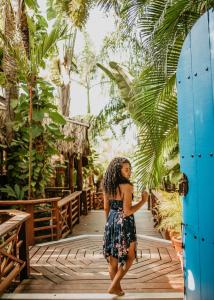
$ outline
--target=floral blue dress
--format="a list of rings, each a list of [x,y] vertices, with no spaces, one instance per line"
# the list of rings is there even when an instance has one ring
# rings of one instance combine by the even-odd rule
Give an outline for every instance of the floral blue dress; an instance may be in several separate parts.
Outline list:
[[[131,242],[135,242],[135,257],[137,261],[137,253],[136,249],[137,245],[136,228],[134,216],[133,214],[126,217],[124,217],[123,208],[123,200],[110,200],[110,209],[106,224],[105,225],[104,235],[103,242],[103,254],[109,263],[109,256],[112,256],[118,259],[119,266],[125,267],[125,264],[128,258],[128,253],[129,247]]]

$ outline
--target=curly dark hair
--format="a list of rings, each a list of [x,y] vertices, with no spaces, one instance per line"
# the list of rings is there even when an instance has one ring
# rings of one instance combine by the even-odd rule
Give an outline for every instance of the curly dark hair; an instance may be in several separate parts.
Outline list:
[[[104,192],[110,195],[115,196],[116,196],[117,190],[117,189],[119,186],[119,184],[122,184],[127,183],[132,185],[132,183],[128,179],[123,176],[122,177],[121,170],[122,166],[124,163],[128,163],[131,167],[131,165],[130,161],[126,158],[122,157],[117,157],[113,159],[108,166],[104,176],[103,185]]]

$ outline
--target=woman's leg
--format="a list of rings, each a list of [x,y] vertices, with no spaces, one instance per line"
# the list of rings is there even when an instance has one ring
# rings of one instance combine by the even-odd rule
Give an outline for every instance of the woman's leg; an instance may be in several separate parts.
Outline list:
[[[113,281],[116,274],[118,270],[118,259],[112,256],[109,256],[109,262],[108,267],[111,280]],[[118,282],[117,289],[117,291],[118,289],[121,293],[122,289],[120,285],[120,282]]]
[[[118,261],[115,257],[111,256],[109,256],[109,262],[108,267],[111,280],[113,280],[118,270]]]
[[[128,254],[128,258],[126,262],[125,269],[124,269],[121,267],[119,267],[117,273],[116,273],[108,291],[109,293],[113,293],[117,294],[118,288],[117,288],[120,283],[121,280],[127,272],[131,266],[135,258],[135,252],[136,242],[131,242],[130,245]]]

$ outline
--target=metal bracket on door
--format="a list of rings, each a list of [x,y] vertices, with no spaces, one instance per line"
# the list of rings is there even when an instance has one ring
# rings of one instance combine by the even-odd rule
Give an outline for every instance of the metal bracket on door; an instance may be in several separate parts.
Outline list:
[[[186,196],[188,192],[189,188],[188,179],[185,173],[182,173],[182,176],[179,182],[179,195],[184,196]]]

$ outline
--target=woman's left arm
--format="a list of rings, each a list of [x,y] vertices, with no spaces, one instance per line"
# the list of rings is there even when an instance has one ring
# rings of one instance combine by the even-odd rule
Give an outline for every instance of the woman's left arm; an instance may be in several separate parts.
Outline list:
[[[110,208],[109,202],[109,199],[106,193],[104,193],[104,209],[106,217],[106,221],[108,216]]]

